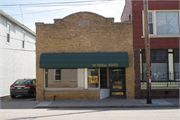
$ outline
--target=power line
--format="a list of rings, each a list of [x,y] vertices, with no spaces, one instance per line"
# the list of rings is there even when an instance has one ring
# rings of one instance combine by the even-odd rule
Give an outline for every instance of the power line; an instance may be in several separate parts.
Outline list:
[[[35,48],[33,48],[31,44],[30,43],[28,38],[25,38],[29,41],[28,42],[32,49],[35,49]],[[34,44],[35,46],[36,47],[36,44]]]
[[[20,8],[22,20],[23,25],[24,24],[22,11],[21,6],[19,6]]]
[[[138,2],[139,5],[137,10],[135,14],[133,15],[132,13],[132,18],[136,15],[139,10],[139,9],[141,6],[142,2],[140,0],[140,5]]]
[[[21,15],[34,14],[39,13],[48,12],[60,10],[67,9],[74,8],[82,6],[93,5],[91,4],[88,4],[84,5],[80,5],[73,7],[64,8],[58,9],[49,10],[36,12],[33,12],[20,14],[8,15],[9,16],[14,16]]]
[[[21,41],[23,40],[21,39],[19,39],[10,37],[10,39]],[[34,45],[36,44],[34,43],[29,41],[25,41],[30,43]],[[0,35],[1,37],[5,37],[6,39],[7,36]]]
[[[30,50],[18,49],[5,48],[0,48],[1,49],[9,50],[18,51],[24,51],[33,52],[37,52],[34,50]]]

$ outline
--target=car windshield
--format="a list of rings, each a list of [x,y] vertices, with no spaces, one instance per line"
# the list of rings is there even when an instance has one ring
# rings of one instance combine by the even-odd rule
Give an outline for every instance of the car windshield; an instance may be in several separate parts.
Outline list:
[[[18,80],[13,83],[16,84],[30,84],[31,82],[31,80],[27,79],[26,80],[22,79],[20,80]]]

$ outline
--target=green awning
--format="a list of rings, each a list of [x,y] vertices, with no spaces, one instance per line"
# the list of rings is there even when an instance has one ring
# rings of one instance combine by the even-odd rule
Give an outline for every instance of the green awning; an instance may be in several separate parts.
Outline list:
[[[128,53],[126,52],[116,52],[114,53],[45,53],[41,54],[40,59],[40,68],[47,68],[51,69],[60,68],[106,68],[125,67],[129,67]]]

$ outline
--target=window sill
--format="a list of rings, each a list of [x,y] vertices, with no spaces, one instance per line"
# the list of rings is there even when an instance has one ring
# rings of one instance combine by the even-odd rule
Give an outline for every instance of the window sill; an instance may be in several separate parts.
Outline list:
[[[175,38],[180,37],[180,35],[150,35],[149,38]],[[145,36],[141,36],[141,38],[145,38]]]
[[[55,82],[60,82],[62,80],[52,80]]]
[[[10,45],[11,43],[10,42],[6,42],[6,44]]]
[[[100,91],[100,88],[91,88],[87,89],[83,88],[45,88],[45,91]]]

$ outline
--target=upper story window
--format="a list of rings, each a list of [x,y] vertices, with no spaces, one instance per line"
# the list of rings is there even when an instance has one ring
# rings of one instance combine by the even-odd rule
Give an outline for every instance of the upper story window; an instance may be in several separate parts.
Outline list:
[[[22,48],[24,48],[25,44],[25,32],[23,32],[23,36],[22,43]]]
[[[9,23],[7,23],[7,42],[10,43],[10,33],[11,29],[10,31],[11,28]]]
[[[179,35],[179,23],[178,23],[179,21],[178,16],[179,18],[178,12],[156,12],[156,19],[157,31],[157,35]]]
[[[151,36],[156,35],[154,36],[158,35],[156,36],[160,35],[158,36],[167,35],[179,35],[179,23],[180,25],[179,16],[179,11],[149,11],[149,33]],[[143,22],[143,26],[144,28],[144,24]],[[142,13],[144,14],[144,12]],[[144,15],[142,16],[144,17]],[[143,19],[144,22],[144,18]]]

